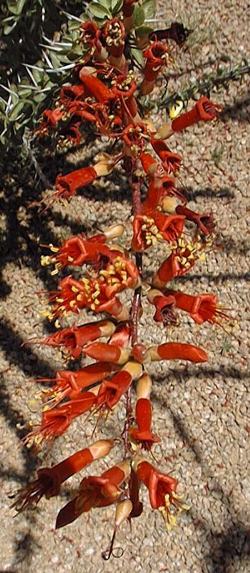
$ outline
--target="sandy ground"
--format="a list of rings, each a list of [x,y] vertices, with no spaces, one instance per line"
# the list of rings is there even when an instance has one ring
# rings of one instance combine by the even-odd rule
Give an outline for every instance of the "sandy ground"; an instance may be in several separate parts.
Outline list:
[[[215,124],[197,126],[171,140],[171,148],[183,154],[183,166],[179,178],[196,210],[213,210],[220,233],[220,248],[207,256],[207,260],[179,282],[180,287],[191,293],[215,292],[237,320],[233,327],[229,322],[225,330],[209,326],[199,327],[184,317],[181,327],[172,330],[168,339],[197,343],[209,351],[209,362],[201,366],[173,363],[154,369],[154,428],[163,441],[155,449],[155,457],[163,472],[172,471],[179,480],[191,508],[171,533],[166,533],[160,514],[151,511],[144,491],[145,511],[133,524],[132,531],[124,525],[115,545],[124,549],[123,557],[104,563],[100,552],[106,548],[112,531],[113,509],[97,510],[64,529],[55,532],[54,526],[56,514],[69,498],[77,480],[64,488],[61,497],[48,501],[42,501],[36,510],[15,517],[8,496],[34,476],[35,466],[55,463],[84,446],[90,438],[93,426],[81,420],[75,422],[64,438],[59,440],[37,460],[21,445],[27,420],[39,420],[39,413],[35,395],[38,387],[33,379],[50,375],[64,366],[60,353],[32,347],[20,348],[23,341],[46,332],[47,326],[39,316],[44,304],[37,292],[55,285],[48,272],[40,268],[38,242],[49,243],[83,230],[93,232],[97,223],[100,228],[118,220],[127,220],[130,214],[129,195],[124,181],[121,189],[116,181],[111,181],[103,187],[90,190],[72,200],[68,210],[57,206],[42,215],[26,207],[41,189],[36,183],[33,188],[25,173],[18,173],[14,163],[5,182],[5,192],[1,195],[3,240],[1,303],[1,431],[0,440],[1,462],[1,486],[0,571],[20,573],[49,573],[55,567],[59,573],[70,571],[95,573],[117,571],[184,573],[245,573],[250,570],[248,533],[250,524],[249,507],[250,496],[247,449],[250,428],[247,360],[248,356],[248,259],[249,237],[247,227],[247,145],[249,149],[247,78],[240,84],[231,84],[228,93],[213,94],[213,98],[225,105],[221,120]],[[246,12],[247,2],[230,0],[221,2],[194,0],[188,3],[173,1],[167,4],[166,22],[179,18],[195,29],[196,39],[188,52],[179,58],[178,69],[190,69],[189,77],[198,77],[217,60],[240,62],[247,52],[248,36]],[[165,339],[164,331],[152,322],[152,311],[146,311],[142,319],[141,334],[148,342]],[[109,420],[102,435],[111,436],[114,429],[121,426],[122,413],[118,409]],[[146,259],[147,273],[153,272],[154,256]],[[159,7],[160,13],[164,8],[163,2]],[[187,77],[181,79],[183,86]]]

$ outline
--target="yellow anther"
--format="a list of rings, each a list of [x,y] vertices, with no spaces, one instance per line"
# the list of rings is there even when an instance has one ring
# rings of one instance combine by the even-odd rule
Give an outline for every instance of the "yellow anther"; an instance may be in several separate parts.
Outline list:
[[[71,256],[68,256],[67,259],[69,262],[73,262],[74,260],[75,259]]]
[[[126,271],[121,271],[120,274],[121,275],[123,279],[127,279],[128,275]]]
[[[95,291],[92,296],[93,301],[94,300],[97,299],[100,293],[100,291]]]
[[[42,312],[41,310],[39,314],[41,314],[39,315],[45,318],[48,318],[49,314],[50,315],[49,311],[45,310],[42,310]]]
[[[54,246],[52,245],[54,244],[49,244],[50,250],[55,253],[57,253],[59,250],[59,248]]]
[[[158,229],[156,225],[151,225],[150,228],[151,233],[156,234],[158,233]]]
[[[51,264],[52,262],[52,258],[50,256],[46,256],[42,255],[40,259],[41,265],[42,266],[46,266]]]
[[[81,280],[82,284],[83,282],[85,286],[89,286],[90,282],[89,279],[85,278],[82,278]]]
[[[72,292],[74,293],[78,293],[79,291],[79,289],[73,285],[71,288]]]
[[[184,240],[180,238],[178,241],[178,246],[184,248],[186,248],[186,245]]]

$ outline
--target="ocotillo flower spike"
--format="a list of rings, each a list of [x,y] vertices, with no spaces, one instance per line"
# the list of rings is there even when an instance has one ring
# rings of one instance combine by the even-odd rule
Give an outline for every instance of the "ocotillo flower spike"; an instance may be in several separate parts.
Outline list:
[[[63,444],[64,434],[71,425],[72,432],[81,416],[84,442],[89,418],[95,419],[95,432],[101,426],[104,433],[106,419],[119,409],[124,419],[121,428],[116,422],[108,425],[114,436],[87,444],[81,444],[71,456],[50,467],[41,467],[27,487],[18,492],[13,506],[19,511],[35,505],[44,497],[48,499],[59,494],[66,480],[105,456],[108,465],[97,468],[94,475],[83,475],[75,494],[57,514],[56,528],[64,527],[78,519],[84,528],[84,514],[97,508],[114,505],[114,530],[109,549],[102,554],[105,560],[114,554],[114,542],[117,531],[124,522],[139,518],[145,509],[141,501],[141,489],[145,486],[148,491],[150,505],[161,512],[169,529],[175,524],[176,518],[187,507],[177,492],[178,481],[172,473],[173,468],[157,469],[144,455],[152,456],[161,440],[154,416],[154,394],[162,391],[146,371],[158,360],[166,370],[170,361],[187,361],[198,370],[208,358],[206,350],[178,336],[175,343],[175,327],[180,327],[182,312],[186,313],[199,325],[206,323],[217,324],[228,317],[213,293],[183,292],[180,284],[175,288],[174,281],[186,274],[213,248],[215,227],[213,215],[205,210],[199,213],[190,209],[185,194],[177,179],[181,166],[181,157],[169,143],[170,139],[195,124],[217,119],[220,107],[203,96],[197,101],[192,109],[184,113],[178,107],[157,126],[145,109],[145,96],[161,86],[172,65],[171,53],[173,40],[176,52],[186,40],[188,32],[181,23],[175,22],[167,29],[154,31],[138,23],[144,14],[144,3],[134,0],[108,3],[109,17],[87,19],[79,24],[79,44],[83,53],[65,84],[60,87],[50,109],[45,109],[35,132],[37,141],[52,135],[58,149],[79,148],[87,138],[102,138],[102,146],[107,142],[107,152],[102,151],[93,160],[70,171],[66,164],[55,179],[54,192],[45,200],[49,203],[59,200],[76,201],[83,230],[60,241],[58,245],[43,245],[41,264],[45,267],[52,265],[51,274],[60,276],[57,285],[48,295],[49,310],[45,314],[58,330],[27,342],[43,345],[76,361],[59,367],[52,378],[42,378],[36,382],[42,384],[42,418],[24,439],[24,444],[37,450],[57,439]],[[128,181],[122,188],[126,202],[131,195],[131,212],[125,220],[112,220],[112,226],[105,225],[99,210],[98,228],[85,232],[93,224],[86,207],[81,209],[81,198],[76,196],[88,189],[95,199],[96,187],[107,177],[101,193],[106,193],[113,218],[108,180],[121,174]],[[171,326],[171,339],[161,333],[158,340],[147,340],[149,334],[146,327],[141,337],[140,322],[146,305],[152,305],[156,323],[162,322],[167,333]],[[145,253],[154,259],[154,274],[144,271]],[[107,459],[110,449],[115,457],[118,448],[120,461],[109,464]]]

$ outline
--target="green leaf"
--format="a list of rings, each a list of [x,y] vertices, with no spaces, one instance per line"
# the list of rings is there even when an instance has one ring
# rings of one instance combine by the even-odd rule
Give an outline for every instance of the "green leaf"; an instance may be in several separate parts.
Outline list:
[[[111,0],[111,11],[113,16],[117,14],[121,9],[123,5],[123,0]]]
[[[156,0],[143,0],[142,5],[144,9],[146,19],[150,19],[154,17],[156,12]]]
[[[18,93],[19,97],[23,97],[30,96],[34,90],[30,89],[28,85],[26,86],[28,87],[18,87]]]
[[[26,0],[8,0],[7,3],[8,8],[11,13],[19,16],[22,13]]]
[[[16,26],[18,22],[18,21],[16,18],[12,17],[7,19],[6,18],[6,23],[4,23],[3,31],[6,36],[10,34]],[[8,19],[8,23],[7,21]]]
[[[93,16],[99,18],[99,19],[103,19],[111,16],[111,14],[108,9],[107,9],[98,3],[96,2],[92,2],[88,7],[89,10]]]
[[[140,50],[136,48],[131,48],[131,53],[132,59],[136,61],[139,66],[142,67],[144,66],[144,58],[141,50]]]
[[[40,103],[44,100],[46,96],[46,92],[40,93],[42,92],[37,92],[39,93],[35,93],[35,95],[33,97],[35,103]]]
[[[148,26],[140,26],[140,27],[136,29],[136,36],[139,36],[140,38],[148,35],[152,33],[154,29]]]
[[[25,100],[20,100],[12,109],[11,113],[8,116],[9,121],[15,121],[16,119],[20,114],[23,109],[23,108],[25,104]]]
[[[133,15],[133,19],[134,27],[136,28],[141,27],[145,20],[145,12],[143,7],[138,5],[136,5],[134,9]]]
[[[111,8],[112,0],[101,0],[97,3],[100,5],[106,9],[106,10],[111,11]]]

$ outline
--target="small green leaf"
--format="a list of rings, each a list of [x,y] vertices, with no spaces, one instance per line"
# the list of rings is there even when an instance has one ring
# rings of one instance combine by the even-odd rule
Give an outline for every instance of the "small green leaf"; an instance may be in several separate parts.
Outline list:
[[[22,13],[26,0],[8,0],[7,3],[8,8],[11,13],[19,16]]]
[[[148,26],[141,26],[136,29],[136,36],[139,36],[140,38],[148,35],[152,33],[154,29]]]
[[[113,16],[117,14],[122,8],[123,4],[123,0],[111,0],[111,11]]]
[[[44,100],[46,96],[46,92],[40,93],[42,92],[37,92],[33,97],[35,103],[40,103]]]
[[[133,19],[134,27],[136,28],[141,27],[145,20],[145,12],[143,7],[138,5],[136,5],[134,9],[133,15]]]
[[[141,50],[140,50],[136,48],[131,48],[131,53],[132,59],[136,61],[139,66],[142,67],[144,66],[144,58]]]
[[[19,21],[15,18],[14,17],[6,19],[6,23],[4,23],[3,31],[6,36],[10,34],[16,26],[18,22]],[[8,19],[8,23],[7,21]]]
[[[98,3],[96,2],[92,2],[89,6],[88,8],[92,15],[100,19],[104,19],[111,16],[111,14],[108,9],[107,9]]]
[[[99,0],[98,4],[105,8],[106,10],[111,11],[111,8],[112,0]]]
[[[25,104],[25,100],[20,100],[12,109],[11,113],[8,116],[9,121],[15,121],[16,119],[20,114]]]
[[[145,15],[146,20],[154,17],[156,12],[156,1],[154,0],[143,0],[142,5],[144,9]]]
[[[29,88],[28,84],[27,87],[18,87],[18,91],[19,97],[24,97],[29,96],[31,95],[33,90]]]

